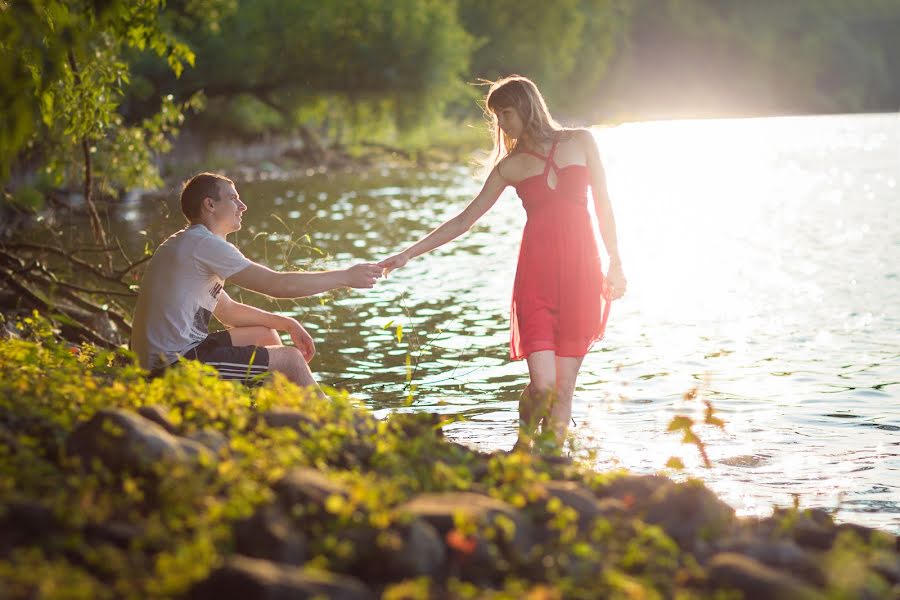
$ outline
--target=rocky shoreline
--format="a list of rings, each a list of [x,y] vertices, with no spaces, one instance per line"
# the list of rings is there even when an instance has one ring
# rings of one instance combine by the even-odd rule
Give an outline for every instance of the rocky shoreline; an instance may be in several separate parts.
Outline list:
[[[253,391],[219,380],[207,370],[188,365],[150,382],[120,354],[58,344],[49,334],[37,341],[0,340],[0,490],[0,596],[11,598],[52,597],[169,597],[199,599],[364,598],[900,598],[900,537],[833,519],[826,511],[779,509],[766,518],[740,518],[698,480],[678,483],[664,476],[597,472],[568,458],[520,453],[482,453],[444,439],[438,415],[406,412],[379,422],[342,393],[320,402],[280,379]]]

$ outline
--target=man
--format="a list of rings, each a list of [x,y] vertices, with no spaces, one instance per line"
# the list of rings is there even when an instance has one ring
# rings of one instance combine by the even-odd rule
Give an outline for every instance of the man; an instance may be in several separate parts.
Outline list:
[[[223,288],[226,279],[238,286],[277,298],[303,297],[342,287],[372,288],[382,271],[378,264],[362,263],[343,270],[319,272],[277,272],[250,260],[224,238],[240,229],[242,216],[247,207],[241,200],[232,181],[221,175],[201,172],[183,186],[180,199],[182,211],[190,225],[169,237],[154,253],[142,281],[134,315],[131,345],[143,367],[152,371],[162,370],[184,356],[213,366],[223,378],[248,382],[268,371],[279,371],[299,386],[313,386],[321,393],[308,365],[315,352],[314,340],[297,320],[243,304],[230,298]],[[229,329],[209,335],[208,325],[211,314]],[[288,332],[294,346],[282,346],[278,331]]]

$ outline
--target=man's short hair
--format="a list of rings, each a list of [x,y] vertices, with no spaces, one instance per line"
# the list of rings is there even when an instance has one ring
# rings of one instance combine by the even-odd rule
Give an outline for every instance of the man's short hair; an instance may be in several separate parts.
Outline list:
[[[200,218],[203,199],[209,197],[219,201],[220,198],[220,183],[233,184],[233,181],[219,174],[204,172],[194,176],[185,183],[181,191],[180,200],[182,212],[189,221],[194,221]]]

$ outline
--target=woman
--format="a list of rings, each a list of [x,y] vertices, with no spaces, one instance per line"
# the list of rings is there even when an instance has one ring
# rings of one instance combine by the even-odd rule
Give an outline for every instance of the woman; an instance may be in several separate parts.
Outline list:
[[[405,265],[410,259],[441,246],[465,232],[492,207],[506,186],[514,185],[528,216],[522,239],[512,299],[510,352],[512,360],[526,359],[531,379],[519,402],[520,427],[517,448],[528,448],[539,423],[559,448],[564,440],[571,415],[576,378],[585,354],[604,333],[610,302],[625,294],[626,282],[618,251],[614,219],[599,153],[593,136],[585,129],[564,129],[553,120],[536,85],[525,77],[511,76],[493,83],[486,97],[486,108],[494,123],[493,167],[479,194],[457,215],[405,250],[379,263],[387,273]],[[610,259],[609,270],[604,278],[588,205],[588,190],[590,186],[600,233]]]

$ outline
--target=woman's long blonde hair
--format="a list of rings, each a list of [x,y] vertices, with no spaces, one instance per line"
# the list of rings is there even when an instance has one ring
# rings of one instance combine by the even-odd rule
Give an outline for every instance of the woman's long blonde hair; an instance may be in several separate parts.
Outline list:
[[[563,128],[553,119],[537,86],[528,78],[517,75],[512,75],[493,82],[485,98],[485,108],[492,122],[492,131],[494,142],[494,147],[491,157],[491,166],[496,165],[500,160],[514,151],[521,138],[527,138],[531,143],[540,144],[554,140]],[[509,138],[500,128],[496,113],[510,107],[514,108],[518,113],[523,123],[523,132],[519,139]]]

